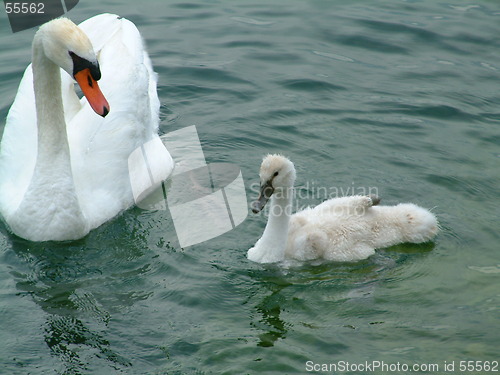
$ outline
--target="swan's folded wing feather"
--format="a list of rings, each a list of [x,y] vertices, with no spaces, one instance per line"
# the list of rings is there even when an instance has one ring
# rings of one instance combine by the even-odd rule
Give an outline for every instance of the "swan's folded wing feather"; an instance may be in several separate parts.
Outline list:
[[[37,144],[37,135],[35,101],[33,87],[33,75],[30,63],[26,69],[19,86],[17,94],[8,114],[0,147],[0,203],[1,211],[7,215],[16,209],[25,193],[32,176],[36,160]]]
[[[93,45],[98,58],[102,74],[102,78],[99,82],[102,91],[110,104],[110,112],[129,111],[136,109],[142,111],[139,115],[142,120],[141,128],[150,137],[157,134],[159,122],[159,112],[160,104],[157,93],[157,75],[153,70],[152,64],[147,52],[142,38],[136,26],[130,21],[112,14],[101,14],[82,22],[79,26],[87,34]],[[85,97],[82,104],[88,106]],[[146,91],[149,95],[143,95]]]
[[[103,14],[99,14],[84,21],[78,25],[85,33],[91,41],[95,52],[97,54],[122,26],[122,19],[118,15],[114,14],[105,13]]]
[[[156,77],[139,32],[133,23],[117,16],[105,14],[94,17],[79,25],[89,37],[98,55],[102,76],[99,85],[110,106],[110,113],[104,118],[96,115],[83,97],[82,109],[68,125],[68,134],[72,156],[75,185],[81,198],[81,205],[88,218],[92,218],[91,228],[100,225],[113,210],[122,210],[133,204],[130,177],[128,170],[128,158],[136,148],[156,137],[159,121],[159,102],[156,90]],[[172,166],[165,166],[170,171]]]

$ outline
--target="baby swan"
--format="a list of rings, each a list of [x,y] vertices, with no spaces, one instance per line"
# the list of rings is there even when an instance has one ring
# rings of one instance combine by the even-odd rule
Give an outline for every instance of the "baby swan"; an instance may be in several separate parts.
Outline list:
[[[382,248],[405,242],[420,243],[431,240],[438,233],[438,224],[435,216],[426,209],[409,203],[392,206],[377,206],[380,200],[375,196],[349,196],[327,200],[313,208],[308,208],[291,215],[293,190],[296,174],[293,162],[280,155],[268,155],[263,160],[260,171],[260,194],[257,201],[253,203],[252,209],[254,213],[260,212],[271,198],[271,206],[269,210],[269,218],[263,234],[253,248],[249,249],[247,256],[250,260],[261,263],[271,263],[291,259],[302,261],[321,259],[332,261],[353,261],[365,259],[374,254],[376,248]]]

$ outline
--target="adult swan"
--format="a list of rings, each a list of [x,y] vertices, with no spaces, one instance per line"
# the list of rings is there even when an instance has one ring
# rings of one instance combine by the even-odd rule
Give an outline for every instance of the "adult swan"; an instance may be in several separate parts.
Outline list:
[[[80,238],[134,203],[127,161],[131,152],[145,143],[158,137],[159,103],[156,91],[156,77],[137,28],[129,21],[112,14],[102,14],[87,20],[78,26],[64,18],[53,20],[40,27],[33,40],[32,64],[26,69],[14,102],[9,112],[0,149],[0,213],[12,231],[19,236],[32,241],[72,240]],[[162,160],[166,175],[170,174],[174,164],[167,150],[161,146],[154,157]],[[75,92],[73,76],[85,97],[80,100]]]

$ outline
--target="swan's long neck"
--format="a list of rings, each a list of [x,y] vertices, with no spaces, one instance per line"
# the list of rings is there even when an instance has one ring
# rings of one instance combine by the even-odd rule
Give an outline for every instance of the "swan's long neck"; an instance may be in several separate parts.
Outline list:
[[[281,192],[275,192],[271,198],[271,202],[268,221],[263,234],[261,238],[255,247],[255,257],[259,262],[264,263],[278,262],[285,259],[285,253],[288,234],[288,229],[292,208],[292,187]]]
[[[33,43],[32,65],[37,118],[38,139],[37,152],[37,158],[32,178],[25,194],[18,208],[14,213],[9,223],[13,231],[21,237],[36,241],[73,239],[81,237],[88,232],[88,225],[81,210],[74,184],[71,167],[71,161],[61,94],[61,79],[59,66],[46,57],[43,48],[41,37],[36,33]]]

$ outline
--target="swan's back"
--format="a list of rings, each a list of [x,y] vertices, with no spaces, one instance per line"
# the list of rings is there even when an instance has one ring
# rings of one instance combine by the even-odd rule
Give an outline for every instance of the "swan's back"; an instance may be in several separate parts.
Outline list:
[[[350,197],[330,200],[313,208],[307,208],[293,215],[290,220],[286,253],[287,257],[303,261],[321,258],[327,260],[343,262],[365,259],[374,254],[373,237],[373,207],[369,207],[362,210],[349,206],[348,202]]]
[[[353,261],[365,259],[375,253],[375,249],[387,247],[404,242],[419,243],[429,241],[437,234],[438,224],[434,215],[426,209],[409,203],[392,206],[374,206],[363,204],[360,198],[371,199],[367,197],[344,197],[327,201],[313,208],[308,208],[293,215],[290,220],[286,252],[287,257],[303,261],[321,258],[333,261]]]

